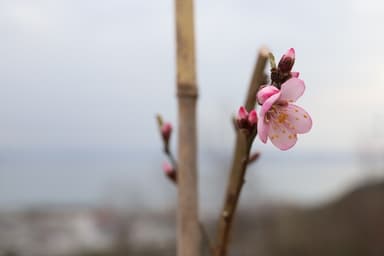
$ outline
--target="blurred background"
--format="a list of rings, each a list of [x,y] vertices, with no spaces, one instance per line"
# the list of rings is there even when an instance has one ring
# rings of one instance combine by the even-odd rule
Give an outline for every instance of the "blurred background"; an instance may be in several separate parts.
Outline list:
[[[176,124],[174,2],[170,1],[35,0],[0,0],[0,255],[37,256],[74,255],[175,255],[175,212],[176,188],[164,177],[161,166],[165,158],[155,119],[155,113],[162,113],[165,119]],[[262,46],[266,46],[279,58],[290,46],[296,49],[295,69],[306,83],[307,91],[299,102],[312,116],[314,125],[310,133],[299,137],[298,145],[286,152],[281,152],[270,144],[254,143],[254,149],[262,152],[261,159],[249,168],[235,227],[232,255],[365,255],[384,255],[384,134],[383,130],[384,36],[379,27],[384,23],[384,2],[378,0],[304,1],[263,1],[195,0],[195,9],[198,82],[200,92],[198,114],[201,218],[212,235],[222,203],[234,141],[231,117],[243,102],[258,51]],[[175,152],[175,133],[171,145]]]

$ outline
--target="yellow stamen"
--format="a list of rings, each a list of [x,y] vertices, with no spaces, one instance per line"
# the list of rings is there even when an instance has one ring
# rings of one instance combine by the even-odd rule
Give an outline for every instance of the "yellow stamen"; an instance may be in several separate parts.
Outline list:
[[[284,113],[280,113],[277,119],[278,119],[278,122],[281,123],[285,122],[288,116],[288,115]]]

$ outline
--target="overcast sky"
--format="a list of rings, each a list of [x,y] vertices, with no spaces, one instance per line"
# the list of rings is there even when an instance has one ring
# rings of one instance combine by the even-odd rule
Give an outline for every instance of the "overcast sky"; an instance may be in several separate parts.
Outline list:
[[[160,148],[154,115],[161,112],[168,121],[176,122],[174,17],[173,1],[95,0],[38,0],[34,1],[0,0],[0,150],[68,148],[126,148],[135,152]],[[306,82],[307,90],[299,102],[311,115],[315,125],[310,133],[299,137],[299,141],[292,151],[319,151],[354,152],[363,144],[371,144],[383,139],[380,132],[384,119],[383,110],[384,76],[384,34],[380,31],[384,20],[384,4],[381,0],[267,1],[243,0],[239,1],[214,0],[195,2],[199,99],[199,134],[200,148],[216,151],[232,147],[233,135],[230,118],[243,101],[258,49],[265,44],[278,58],[290,47],[296,48],[296,63],[294,69],[301,72],[302,79]],[[271,146],[256,142],[256,147],[262,150],[278,151]]]
[[[167,118],[175,122],[175,70],[173,1],[33,1],[1,0],[0,5],[0,85],[0,118],[2,124],[0,128],[1,147],[71,146],[120,145],[150,147],[157,138],[153,119],[154,113],[161,112]],[[275,1],[272,5],[265,1],[221,1],[196,1],[196,20],[198,75],[201,96],[199,124],[202,144],[216,145],[231,134],[228,122],[229,115],[235,111],[241,103],[249,80],[257,51],[262,45],[266,45],[279,57],[288,47],[295,47],[297,54],[296,70],[300,71],[307,85],[307,92],[299,102],[313,115],[314,125],[312,134],[300,137],[298,147],[315,149],[332,147],[333,149],[352,150],[357,142],[357,134],[367,134],[375,123],[383,119],[380,112],[384,78],[384,66],[382,62],[384,37],[377,27],[384,22],[384,12],[381,2],[372,0],[336,1]],[[226,136],[215,132],[219,128]]]

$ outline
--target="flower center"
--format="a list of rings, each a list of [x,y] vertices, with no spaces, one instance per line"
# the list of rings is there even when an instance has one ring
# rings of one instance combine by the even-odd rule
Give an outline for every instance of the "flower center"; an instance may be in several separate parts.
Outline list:
[[[265,121],[268,123],[272,121],[276,127],[277,130],[277,126],[285,127],[294,131],[295,130],[295,126],[290,122],[289,118],[289,114],[285,108],[280,107],[280,105],[273,105],[270,109],[266,114],[265,117]]]
[[[287,120],[288,116],[286,113],[279,113],[277,117],[277,119],[279,123],[283,123]]]

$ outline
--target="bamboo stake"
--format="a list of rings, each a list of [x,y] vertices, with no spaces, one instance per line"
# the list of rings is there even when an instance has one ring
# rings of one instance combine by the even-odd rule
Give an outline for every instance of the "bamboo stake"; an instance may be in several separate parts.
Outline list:
[[[249,157],[249,154],[253,139],[256,134],[246,135],[243,131],[239,130],[237,132],[235,147],[229,181],[227,186],[226,195],[223,208],[220,217],[217,230],[216,241],[215,256],[226,256],[229,241],[231,228],[233,223],[234,214],[236,210],[241,190],[245,180],[244,179],[246,169]],[[268,58],[268,49],[262,48],[259,52],[257,61],[253,73],[250,85],[247,94],[245,102],[245,108],[249,111],[255,107],[256,101],[256,94],[260,86],[265,80],[265,76],[264,72]]]
[[[177,60],[177,87],[179,128],[178,141],[178,229],[177,256],[198,256],[200,253],[200,234],[198,218],[197,168],[197,163],[196,120],[196,105],[198,92],[196,80],[195,59],[194,31],[193,10],[193,0],[175,0],[176,22]]]

